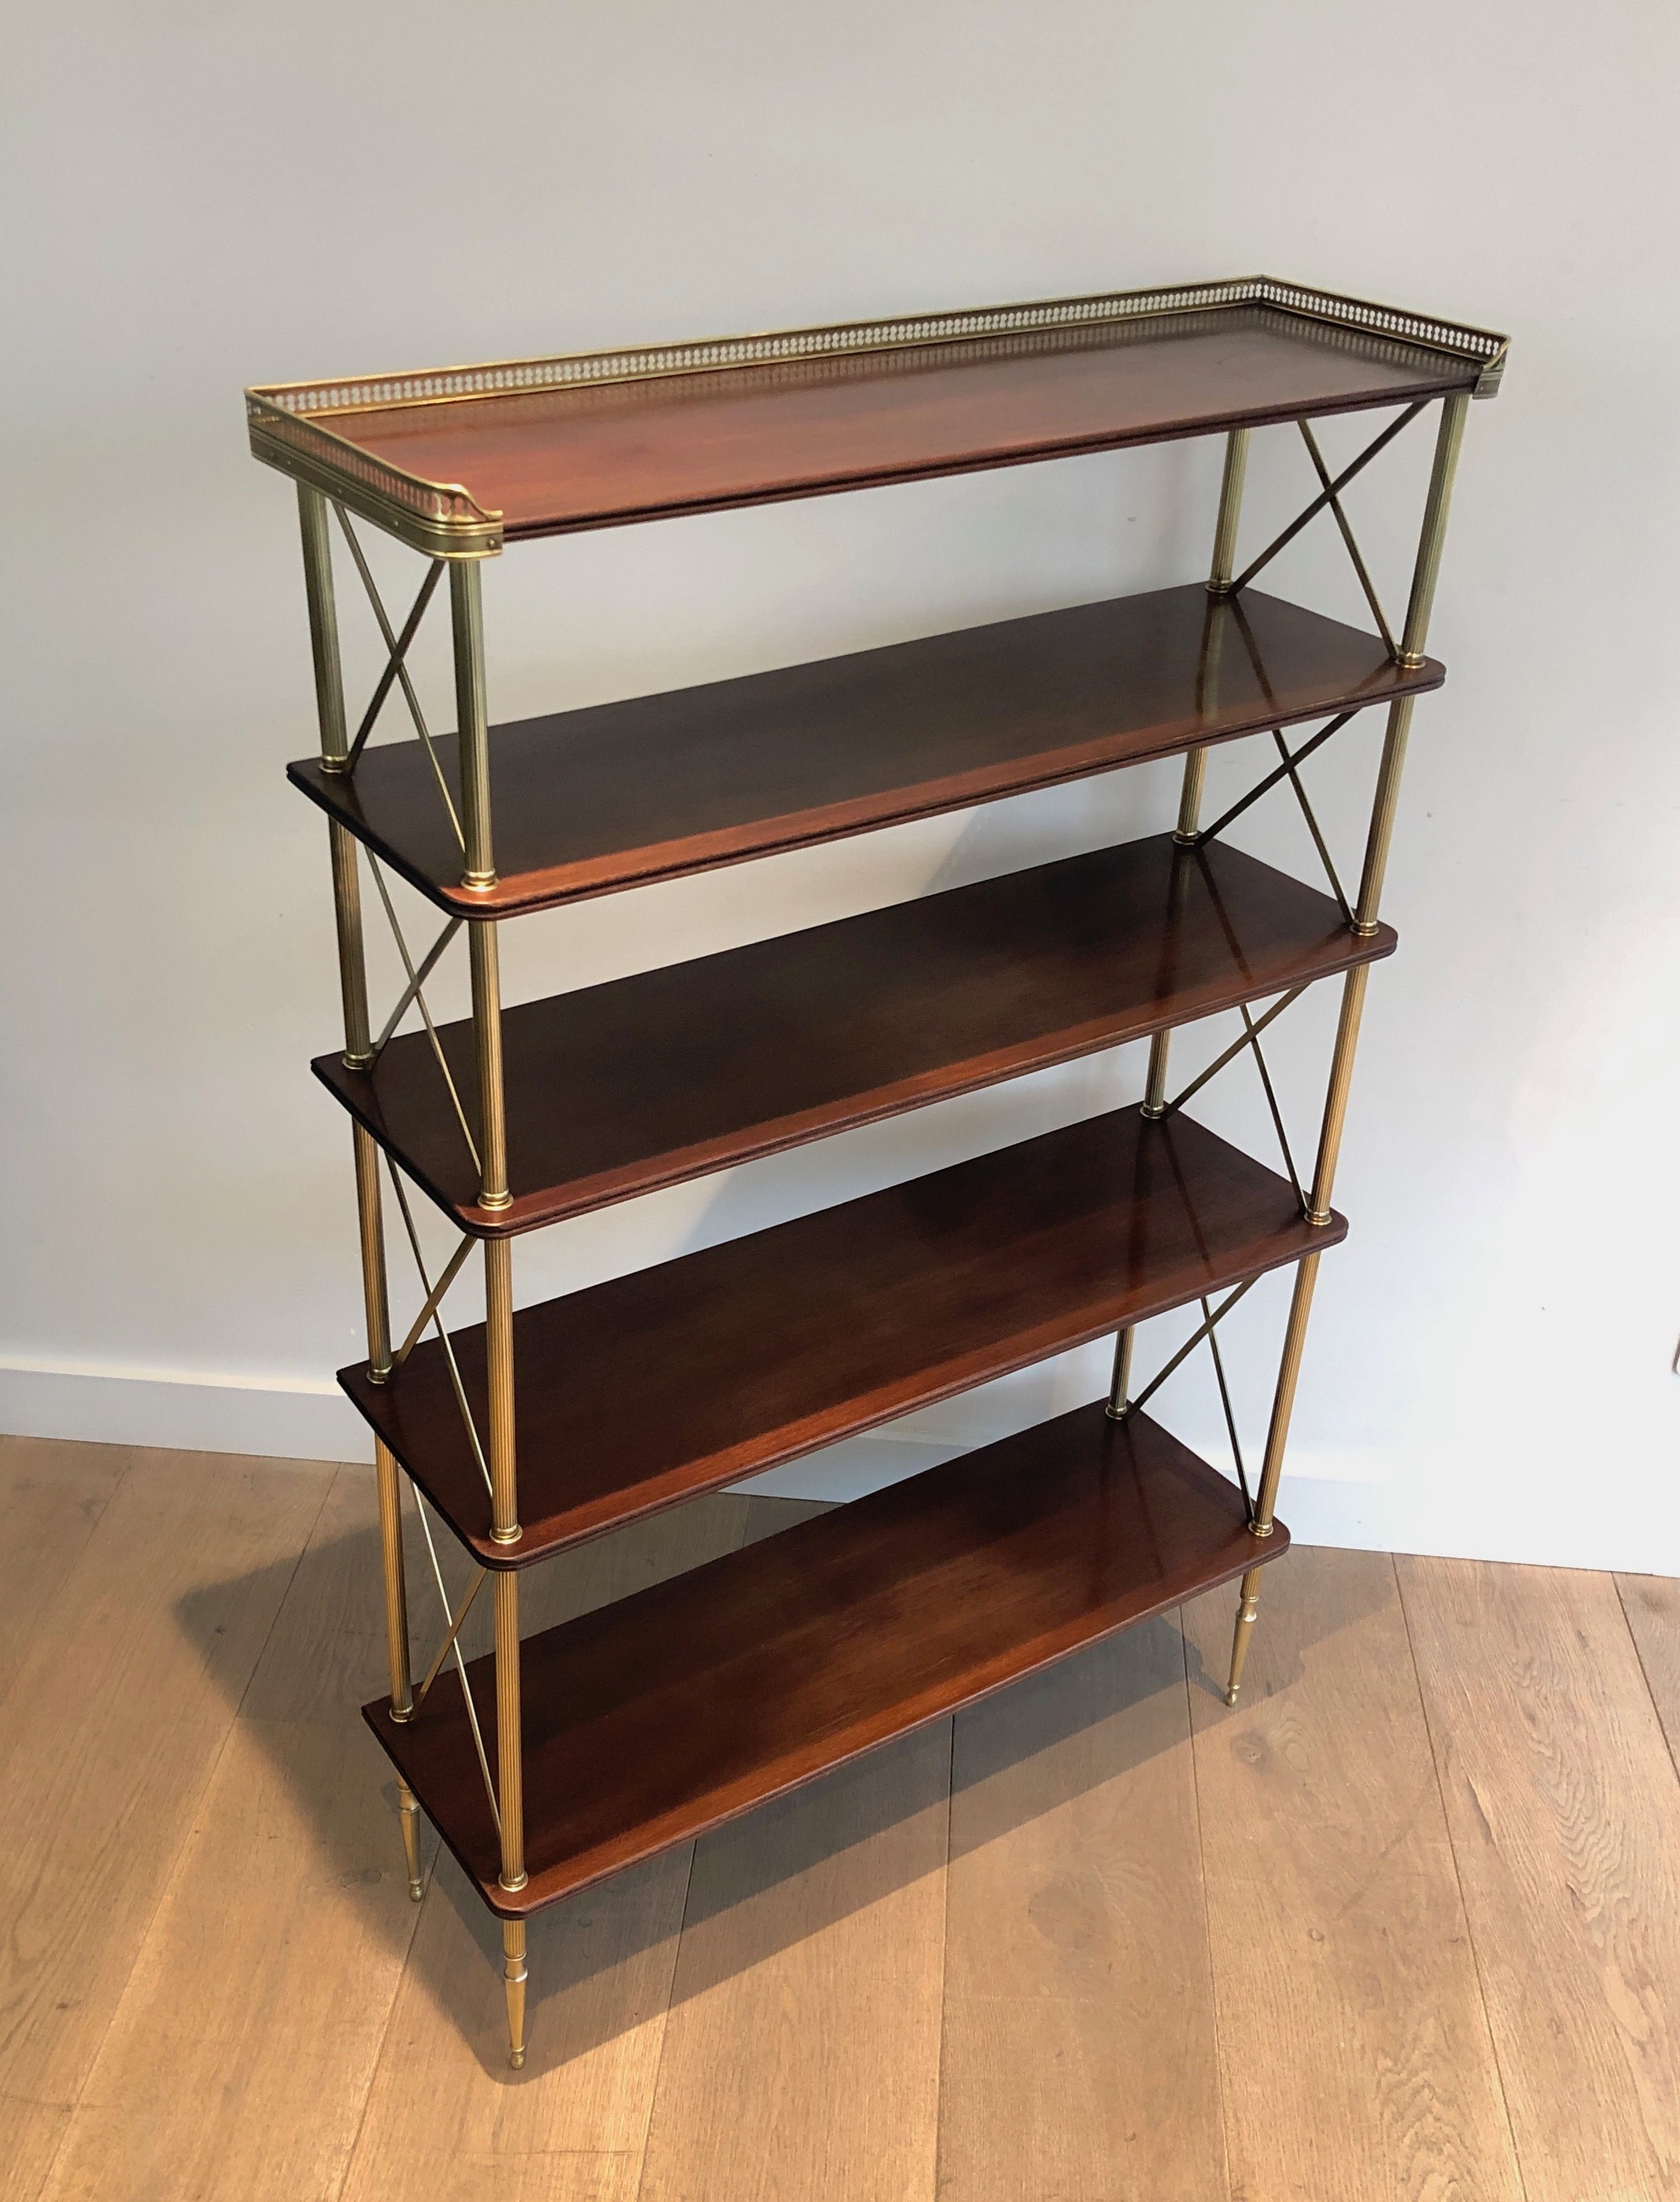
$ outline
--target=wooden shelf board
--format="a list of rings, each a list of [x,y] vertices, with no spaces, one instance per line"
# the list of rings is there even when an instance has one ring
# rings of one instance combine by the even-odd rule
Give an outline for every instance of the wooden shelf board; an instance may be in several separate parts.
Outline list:
[[[352,485],[358,456],[427,484],[459,486],[484,514],[500,513],[508,541],[1046,460],[1272,422],[1395,405],[1476,387],[1484,363],[1258,304],[1144,321],[1108,323],[558,389],[481,394],[449,403],[386,403],[315,416],[345,445],[338,463]]]
[[[693,1836],[1116,1630],[1141,1622],[1286,1549],[1287,1529],[1254,1540],[1236,1488],[1144,1415],[1117,1426],[1097,1402],[949,1463],[526,1640],[521,1650],[527,1887],[511,1896],[497,1886],[497,1845],[455,1675],[443,1675],[415,1722],[395,1724],[383,1699],[363,1709],[374,1733],[494,1911],[522,1917],[663,1847]],[[496,1764],[494,1663],[485,1657],[468,1669],[490,1763]]]
[[[347,1069],[338,1056],[317,1060],[315,1075],[465,1230],[490,1236],[520,1231],[1254,1000],[1391,953],[1395,933],[1353,934],[1330,898],[1223,844],[1187,853],[1166,833],[505,1011],[502,1026],[512,1208],[497,1213],[478,1207],[478,1178],[425,1033],[393,1040],[372,1074]],[[472,1027],[465,1021],[438,1033],[478,1134]]]
[[[382,1386],[369,1382],[364,1364],[339,1372],[347,1393],[476,1557],[489,1567],[520,1567],[621,1522],[726,1484],[1339,1241],[1346,1222],[1307,1225],[1286,1181],[1184,1116],[1149,1123],[1131,1107],[516,1313],[514,1326],[521,1540],[510,1547],[491,1543],[487,1491],[466,1438],[441,1347],[426,1342]],[[452,1334],[464,1385],[481,1431],[487,1429],[484,1330],[477,1326]]]
[[[348,782],[305,759],[288,768],[292,782],[444,910],[469,916],[506,916],[844,836],[1438,686],[1445,670],[1433,660],[1409,670],[1392,663],[1377,638],[1257,592],[1217,601],[1195,584],[979,627],[808,664],[495,727],[489,737],[499,881],[487,891],[463,889],[460,851],[417,738],[370,745]],[[437,739],[437,757],[460,803],[455,739]]]

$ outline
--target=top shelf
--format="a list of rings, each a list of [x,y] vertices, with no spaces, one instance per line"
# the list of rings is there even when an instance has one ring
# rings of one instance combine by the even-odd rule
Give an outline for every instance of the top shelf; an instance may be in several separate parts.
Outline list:
[[[344,380],[263,386],[246,392],[253,453],[328,494],[417,549],[442,556],[491,556],[509,541],[953,474],[1416,400],[1459,391],[1491,396],[1504,365],[1506,339],[1419,315],[1255,276],[1225,282],[639,349]]]

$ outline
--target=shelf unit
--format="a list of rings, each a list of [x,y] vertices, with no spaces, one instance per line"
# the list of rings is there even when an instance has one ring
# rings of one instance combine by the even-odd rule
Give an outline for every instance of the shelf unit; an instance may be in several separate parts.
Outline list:
[[[1498,387],[1502,337],[1266,278],[246,392],[252,451],[297,480],[321,745],[289,777],[328,818],[345,1042],[313,1068],[352,1122],[368,1354],[339,1378],[374,1434],[391,1689],[364,1713],[396,1768],[411,1893],[422,1894],[414,1818],[423,1808],[502,1922],[511,2063],[525,2060],[526,1919],[534,1911],[1191,1594],[1240,1579],[1227,1701],[1236,1703],[1263,1566],[1288,1546],[1275,1504],[1319,1258],[1347,1230],[1330,1203],[1369,969],[1397,945],[1377,916],[1414,700],[1445,678],[1423,651],[1468,401]],[[503,727],[488,723],[481,563],[523,539],[1216,433],[1226,446],[1209,580]],[[496,928],[518,916],[1172,755],[1185,759],[1174,831],[503,1012]],[[1142,1104],[515,1313],[513,1239],[567,1217],[1043,1067],[1148,1038]],[[1114,1374],[1105,1398],[537,1636],[520,1638],[520,1572],[579,1541],[1110,1333]],[[1341,492],[1413,421],[1440,409],[1408,607],[1395,634],[1357,548]],[[1313,1169],[1297,1176],[1260,1035],[1309,986],[1334,977],[1342,994]],[[1265,1451],[1249,1483],[1216,1328],[1260,1275],[1295,1275]],[[1301,769],[1342,727],[1374,707],[1386,718],[1358,892],[1342,889]],[[403,1569],[402,1481],[468,1556],[472,1580],[417,1684]],[[1324,514],[1340,530],[1372,614],[1366,633],[1255,589],[1275,552]],[[1236,550],[1249,435],[1271,424],[1298,432],[1319,489],[1288,528],[1244,564]],[[1237,1481],[1195,1457],[1143,1409],[1199,1346],[1209,1351],[1229,1428]],[[1256,1065],[1278,1134],[1282,1175],[1215,1137],[1184,1105],[1239,1056]],[[1275,791],[1302,808],[1330,892],[1285,876],[1220,838],[1250,804]],[[333,530],[362,581],[387,650],[384,673],[353,726],[339,662]],[[457,730],[432,734],[406,659],[447,575]],[[408,983],[376,1030],[362,954],[363,866],[394,932]],[[1203,821],[1207,750],[1254,737],[1271,746],[1247,796]],[[393,620],[373,583],[357,520],[421,554],[413,608]],[[415,1314],[394,1345],[385,1254],[388,1182],[419,1270]],[[1242,1027],[1205,1071],[1169,1093],[1172,1033],[1221,1012]],[[1132,1384],[1138,1326],[1186,1307],[1202,1320],[1141,1389]],[[473,1015],[439,1026],[425,983],[464,931]],[[1311,421],[1375,409],[1392,415],[1334,476]],[[436,906],[442,927],[420,953],[402,934],[385,870]],[[413,1225],[416,1189],[462,1234],[435,1276]],[[477,1249],[486,1320],[450,1331],[445,1296]],[[467,1662],[458,1632],[484,1583],[492,1585],[494,1653]],[[399,698],[417,739],[368,744]]]

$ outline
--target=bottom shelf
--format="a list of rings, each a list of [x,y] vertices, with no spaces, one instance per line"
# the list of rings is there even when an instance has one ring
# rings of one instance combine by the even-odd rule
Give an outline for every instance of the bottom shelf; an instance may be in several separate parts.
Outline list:
[[[1282,1525],[1263,1543],[1250,1537],[1237,1490],[1148,1416],[1113,1423],[1099,1401],[944,1464],[526,1640],[522,1647],[527,1886],[512,1897],[498,1887],[498,1847],[456,1675],[442,1675],[416,1721],[396,1724],[384,1699],[363,1708],[373,1731],[494,1912],[518,1919],[664,1847],[699,1833],[1060,1657],[1279,1556],[1289,1541]],[[485,1657],[468,1667],[490,1765],[496,1765],[494,1662]]]

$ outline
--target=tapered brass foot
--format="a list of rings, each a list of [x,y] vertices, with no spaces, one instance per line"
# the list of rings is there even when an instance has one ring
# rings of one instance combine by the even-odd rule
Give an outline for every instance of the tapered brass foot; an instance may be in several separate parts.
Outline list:
[[[1253,1628],[1257,1616],[1259,1570],[1256,1567],[1246,1572],[1242,1582],[1239,1604],[1234,1631],[1229,1680],[1224,1702],[1229,1706],[1236,1705]]]
[[[526,2061],[526,1931],[525,1922],[504,1922],[502,1928],[504,1952],[504,1975],[509,2039],[509,2062],[513,2069],[520,2070]]]
[[[397,1805],[406,1860],[409,1895],[412,1901],[418,1904],[424,1899],[424,1887],[420,1868],[418,1834],[419,1806],[416,1799],[406,1785],[399,1782],[397,1791]]]

